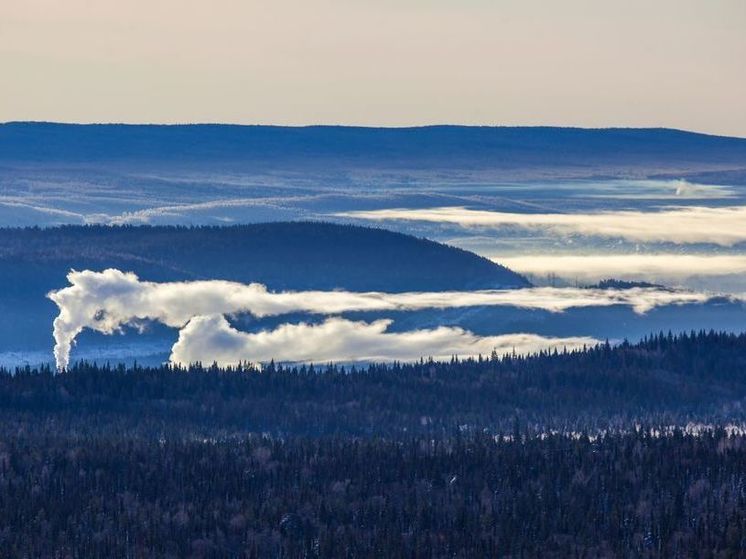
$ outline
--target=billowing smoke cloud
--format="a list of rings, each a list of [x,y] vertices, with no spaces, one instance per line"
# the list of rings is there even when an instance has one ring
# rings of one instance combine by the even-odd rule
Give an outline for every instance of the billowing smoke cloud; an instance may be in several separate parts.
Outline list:
[[[460,328],[444,327],[396,333],[386,332],[392,320],[377,320],[371,323],[353,321],[335,317],[317,325],[303,323],[282,325],[273,330],[254,333],[241,332],[232,327],[222,315],[194,317],[180,332],[179,339],[173,347],[170,361],[185,365],[197,362],[211,363],[216,361],[220,366],[233,365],[250,360],[264,362],[274,359],[281,361],[315,362],[415,360],[421,357],[447,358],[454,355],[465,356],[488,355],[494,350],[500,355],[514,351],[523,354],[548,349],[576,349],[597,344],[598,340],[588,337],[549,338],[531,334],[516,334],[481,337]]]
[[[746,206],[713,207],[671,207],[652,212],[629,211],[614,211],[591,213],[512,213],[468,209],[464,207],[445,207],[425,209],[391,209],[337,213],[336,216],[370,220],[404,220],[454,224],[466,227],[488,227],[497,228],[511,226],[529,229],[547,229],[560,234],[572,234],[625,239],[637,242],[670,242],[679,244],[696,243],[712,243],[728,247],[746,240]]]
[[[244,284],[219,280],[205,281],[158,283],[142,281],[134,274],[108,268],[102,272],[73,271],[68,274],[70,286],[48,294],[61,310],[54,322],[55,358],[59,368],[67,368],[71,346],[77,336],[85,327],[108,335],[121,330],[124,325],[139,325],[144,321],[156,321],[171,327],[182,329],[193,317],[245,313],[260,317],[298,312],[332,315],[353,311],[381,311],[480,306],[508,306],[560,312],[575,307],[626,305],[633,307],[636,312],[643,313],[657,306],[705,302],[711,297],[703,293],[654,289],[609,290],[547,287],[512,290],[490,290],[466,292],[424,292],[400,293],[329,291],[271,292],[261,284]]]

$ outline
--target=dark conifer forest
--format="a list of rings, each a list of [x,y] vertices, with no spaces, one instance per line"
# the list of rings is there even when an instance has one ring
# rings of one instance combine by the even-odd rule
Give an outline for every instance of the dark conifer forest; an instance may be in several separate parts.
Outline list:
[[[528,357],[492,355],[477,359],[350,367],[268,365],[261,371],[250,367],[223,370],[205,364],[187,369],[100,366],[79,362],[64,372],[24,369],[0,372],[0,557],[738,557],[746,554],[746,441],[743,403],[746,396],[746,335],[699,332],[678,336],[658,333],[636,344],[604,345],[576,352],[544,353]]]

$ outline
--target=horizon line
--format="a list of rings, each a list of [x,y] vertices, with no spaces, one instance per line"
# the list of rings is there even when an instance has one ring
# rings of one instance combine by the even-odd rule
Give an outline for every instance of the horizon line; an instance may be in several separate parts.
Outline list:
[[[437,128],[498,129],[544,129],[596,131],[669,131],[713,137],[746,140],[746,136],[727,135],[690,129],[658,125],[646,126],[627,126],[621,125],[593,126],[544,124],[527,124],[523,125],[507,124],[467,124],[439,123],[404,125],[374,125],[322,123],[304,124],[245,123],[210,121],[175,122],[74,121],[31,120],[9,120],[0,122],[0,126],[15,125],[45,125],[91,127],[102,126],[141,127],[203,127],[272,128],[296,129],[321,128],[340,128],[370,130],[413,130]]]

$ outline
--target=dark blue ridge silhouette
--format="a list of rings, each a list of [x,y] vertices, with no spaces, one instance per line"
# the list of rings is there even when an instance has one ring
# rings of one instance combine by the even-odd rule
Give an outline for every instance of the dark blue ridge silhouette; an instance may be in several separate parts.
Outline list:
[[[273,290],[344,289],[359,291],[429,291],[528,286],[529,282],[521,275],[470,252],[424,239],[381,229],[313,222],[284,222],[221,227],[151,227],[65,226],[57,228],[0,229],[0,307],[6,319],[0,326],[0,350],[22,347],[50,347],[51,322],[58,309],[44,296],[51,290],[67,286],[66,275],[70,269],[98,271],[112,267],[137,273],[142,280],[163,281],[214,279],[263,283]]]
[[[743,165],[746,161],[746,139],[715,136],[663,128],[618,128],[594,129],[543,127],[499,127],[435,126],[408,128],[375,128],[328,126],[293,127],[204,124],[184,125],[61,124],[53,123],[14,122],[0,125],[0,161],[123,162],[135,160],[191,164],[222,162],[238,165],[297,166],[333,165],[346,166],[388,165],[415,168],[488,168],[521,166],[585,166],[596,163],[664,163],[701,162]]]

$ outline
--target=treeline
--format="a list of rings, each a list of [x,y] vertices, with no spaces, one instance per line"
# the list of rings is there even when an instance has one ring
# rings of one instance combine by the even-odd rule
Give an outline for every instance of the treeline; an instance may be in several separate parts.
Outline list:
[[[393,437],[421,434],[449,436],[458,431],[512,432],[517,426],[522,432],[615,430],[638,425],[683,425],[689,422],[717,423],[746,421],[746,335],[701,332],[681,335],[659,334],[635,344],[603,345],[576,352],[546,352],[531,356],[488,356],[476,359],[353,367],[276,366],[272,363],[261,372],[250,367],[224,370],[214,367],[170,368],[114,367],[79,363],[60,375],[49,369],[0,371],[0,416],[5,422],[43,429],[46,421],[56,429],[63,427],[89,433],[113,429],[148,436],[173,433],[199,433],[205,436],[224,436],[245,433],[267,433],[277,436],[379,435]]]
[[[679,336],[659,334],[635,344],[603,345],[576,352],[543,353],[529,357],[492,355],[472,360],[356,367],[269,366],[264,369],[110,367],[80,363],[60,375],[49,369],[0,370],[0,557],[215,557],[265,558],[440,557],[692,557],[709,558],[746,556],[746,425],[742,404],[746,395],[746,335],[698,332]]]
[[[235,441],[166,440],[118,438],[46,438],[31,434],[4,436],[0,448],[0,555],[4,557],[262,557],[377,557],[742,557],[746,552],[746,438],[717,430],[694,436],[677,431],[660,437],[641,432],[592,438],[558,435],[512,439],[476,436],[396,441],[376,439],[336,438],[278,440],[258,437]]]

